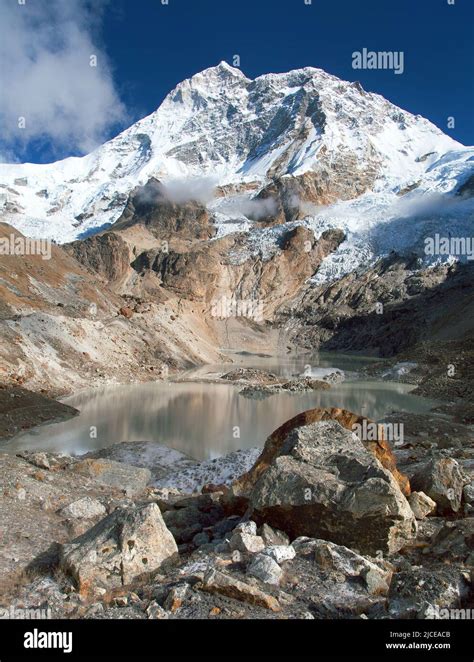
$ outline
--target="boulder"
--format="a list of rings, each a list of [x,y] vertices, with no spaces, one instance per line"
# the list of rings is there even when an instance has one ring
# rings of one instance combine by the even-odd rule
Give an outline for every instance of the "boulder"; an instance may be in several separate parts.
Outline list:
[[[416,521],[409,505],[393,476],[365,447],[359,438],[334,420],[330,420],[291,429],[282,442],[266,470],[262,470],[249,498],[249,515],[258,523],[264,522],[283,530],[293,539],[302,536],[321,538],[371,554],[380,550],[391,553],[403,547],[416,534]]]
[[[175,613],[182,607],[183,603],[187,597],[190,589],[189,584],[185,583],[180,584],[171,589],[166,598],[164,604],[164,608],[168,611]]]
[[[474,513],[474,482],[471,482],[463,488],[463,495],[464,509],[466,516],[473,515]]]
[[[165,560],[177,553],[176,543],[166,526],[157,505],[153,503],[142,506],[117,509],[87,532],[70,543],[62,545],[60,551],[60,567],[75,579],[79,590],[86,594],[97,590],[114,588],[128,584],[140,575],[157,570]]]
[[[128,319],[131,319],[134,313],[134,312],[130,307],[126,306],[120,308],[119,313],[121,315]]]
[[[474,517],[471,517],[446,523],[433,538],[429,547],[424,551],[428,554],[444,560],[457,561],[471,564],[474,568]]]
[[[212,568],[205,576],[202,583],[195,586],[209,593],[221,595],[243,602],[253,605],[260,606],[278,613],[281,609],[278,600],[272,596],[267,594],[259,589],[228,574]]]
[[[390,563],[382,559],[370,559],[360,555],[345,546],[337,545],[326,540],[301,538],[294,542],[297,555],[312,556],[319,569],[325,572],[336,581],[343,577],[345,581],[360,579],[368,592],[373,595],[386,595],[388,592],[394,568]]]
[[[264,523],[258,530],[258,534],[262,537],[264,541],[266,546],[275,545],[288,545],[290,541],[286,533],[272,528],[268,524]]]
[[[412,477],[411,481],[412,489],[423,492],[436,502],[438,514],[444,514],[455,513],[460,510],[463,488],[466,481],[460,466],[454,459],[448,458],[434,459],[425,465]]]
[[[418,567],[413,569],[396,573],[393,578],[389,593],[389,614],[391,618],[435,618],[437,609],[455,609],[460,607],[462,602],[469,595],[469,588],[465,579],[456,568],[440,567],[426,569]]]
[[[413,492],[408,496],[408,501],[413,512],[415,516],[418,520],[422,520],[429,515],[434,513],[436,510],[436,502],[423,492]]]
[[[317,422],[334,420],[351,432],[370,425],[375,426],[373,421],[344,409],[334,408],[316,408],[301,413],[289,420],[272,433],[265,442],[264,448],[252,468],[235,481],[232,485],[231,493],[227,499],[234,499],[234,507],[239,500],[244,510],[247,498],[258,479],[266,470],[279,454],[289,435],[294,430],[305,427]],[[388,442],[384,439],[384,431],[382,426],[376,426],[377,432],[376,439],[362,440],[365,448],[377,458],[385,469],[391,473],[406,496],[410,493],[410,484],[407,478],[398,471],[395,457]]]
[[[144,491],[151,478],[151,473],[148,469],[132,466],[119,462],[103,459],[85,459],[72,465],[71,471],[91,478],[101,484],[120,490],[130,497],[136,496]]]
[[[90,519],[106,515],[106,509],[101,502],[96,499],[86,496],[71,503],[67,506],[61,509],[60,513],[62,516],[74,519]]]
[[[164,609],[155,601],[154,601],[149,604],[146,610],[146,612],[148,619],[152,619],[165,620],[169,618],[169,613]]]
[[[265,544],[262,538],[258,536],[243,532],[238,531],[233,534],[230,540],[230,548],[232,551],[236,550],[245,553],[257,553],[263,551],[265,547]]]
[[[247,575],[254,577],[265,583],[277,586],[279,585],[283,574],[283,571],[275,560],[269,556],[264,554],[257,554],[250,563],[247,569]]]
[[[245,521],[240,523],[236,526],[234,530],[234,534],[239,533],[247,534],[253,536],[257,536],[257,526],[255,522],[251,521]]]
[[[296,553],[292,545],[271,545],[266,547],[262,554],[269,556],[272,559],[279,564],[285,561],[291,560],[295,557]]]

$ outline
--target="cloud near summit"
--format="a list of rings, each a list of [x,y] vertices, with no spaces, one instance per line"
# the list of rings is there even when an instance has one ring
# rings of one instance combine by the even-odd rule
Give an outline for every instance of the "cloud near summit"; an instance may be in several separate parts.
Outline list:
[[[127,118],[127,113],[115,87],[107,56],[98,43],[98,35],[107,0],[49,0],[45,2],[26,0],[25,4],[3,0],[0,6],[0,57],[2,64],[0,107],[2,130],[0,149],[4,161],[14,160],[13,155],[20,159],[28,143],[36,142],[45,146],[52,155],[67,147],[68,151],[87,153],[109,137],[109,131],[114,127],[121,128]],[[97,56],[97,66],[91,66],[91,56]],[[24,128],[19,127],[22,123],[24,117]]]

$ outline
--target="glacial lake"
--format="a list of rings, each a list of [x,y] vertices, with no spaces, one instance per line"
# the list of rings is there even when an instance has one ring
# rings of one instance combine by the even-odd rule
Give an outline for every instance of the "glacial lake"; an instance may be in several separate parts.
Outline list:
[[[410,394],[412,386],[398,382],[360,378],[356,372],[369,363],[371,359],[336,354],[326,355],[321,354],[315,360],[307,357],[275,359],[252,356],[233,355],[234,364],[206,366],[182,374],[179,382],[162,382],[103,387],[80,392],[62,400],[80,410],[80,415],[62,423],[44,425],[19,435],[2,447],[5,452],[17,452],[24,449],[45,450],[78,455],[124,441],[154,441],[185,453],[197,460],[215,458],[237,449],[263,446],[267,436],[281,424],[302,411],[316,407],[341,407],[377,420],[394,411],[425,413],[435,405],[434,401]],[[279,393],[264,399],[250,399],[238,394],[244,386],[208,382],[202,380],[240,366],[263,368],[286,377],[301,375],[309,367],[316,378],[329,368],[337,368],[346,372],[346,380],[327,391],[317,391],[301,394]]]

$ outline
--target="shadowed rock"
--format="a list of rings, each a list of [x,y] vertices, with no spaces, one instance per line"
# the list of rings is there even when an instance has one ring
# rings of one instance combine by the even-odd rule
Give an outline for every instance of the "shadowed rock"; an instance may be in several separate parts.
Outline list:
[[[436,503],[438,513],[443,513],[447,514],[460,511],[463,488],[466,480],[457,461],[451,458],[444,458],[430,461],[418,472],[412,477],[411,481],[414,488],[418,491],[422,491]]]

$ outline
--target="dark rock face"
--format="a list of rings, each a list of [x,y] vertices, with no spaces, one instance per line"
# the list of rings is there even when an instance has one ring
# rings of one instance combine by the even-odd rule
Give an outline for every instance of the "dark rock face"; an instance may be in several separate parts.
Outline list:
[[[46,422],[59,422],[75,416],[79,413],[77,409],[51,399],[44,395],[27,390],[18,386],[11,387],[5,386],[0,386],[0,439],[7,439],[17,434],[21,431],[28,429]]]
[[[261,474],[251,492],[248,506],[253,520],[261,523],[265,522],[288,533],[292,539],[301,536],[319,537],[369,553],[375,553],[380,550],[394,552],[406,544],[416,534],[416,524],[412,511],[393,477],[365,448],[357,436],[346,430],[335,421],[326,421],[291,430],[268,468]]]
[[[462,520],[451,522],[447,522],[432,540],[429,550],[430,554],[440,559],[444,560],[448,559],[452,561],[464,562],[472,568],[474,565],[474,517],[470,517]]]
[[[318,347],[328,350],[365,351],[384,356],[392,356],[427,340],[463,339],[472,327],[474,316],[473,301],[474,266],[470,265],[443,266],[419,271],[416,257],[406,258],[393,254],[363,273],[353,272],[333,283],[308,287],[298,299],[280,309],[278,319],[280,323],[290,325],[295,343],[310,348]],[[458,323],[460,319],[465,320],[462,325]]]
[[[216,230],[204,206],[196,201],[189,201],[181,203],[173,202],[169,197],[166,190],[160,182],[154,179],[150,179],[145,186],[136,188],[131,195],[122,215],[114,225],[114,230],[122,230],[137,224],[142,224],[159,239],[170,240],[173,236],[178,235],[183,239],[208,239],[214,237]]]
[[[264,318],[271,318],[276,307],[296,294],[308,278],[313,275],[324,258],[338,247],[345,235],[339,231],[325,233],[319,240],[315,240],[313,232],[303,227],[296,227],[283,234],[279,248],[273,256],[265,258],[261,255],[252,255],[247,236],[242,233],[235,233],[209,243],[197,242],[187,247],[163,251],[158,247],[145,251],[138,255],[131,265],[135,271],[141,275],[151,271],[158,274],[162,287],[176,295],[192,301],[200,301],[207,305],[224,297],[242,300],[259,300],[264,302]],[[231,254],[240,254],[244,259],[235,261],[230,258]]]
[[[82,241],[76,241],[63,247],[84,266],[102,276],[109,282],[116,282],[125,277],[130,266],[130,251],[126,243],[121,236],[113,232],[108,232],[101,235],[95,235]]]

